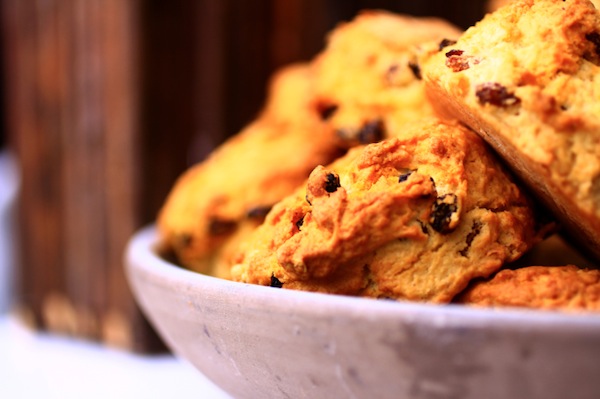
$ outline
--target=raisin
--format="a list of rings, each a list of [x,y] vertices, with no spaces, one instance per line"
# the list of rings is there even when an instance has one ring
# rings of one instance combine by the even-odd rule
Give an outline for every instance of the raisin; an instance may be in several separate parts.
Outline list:
[[[445,64],[449,68],[454,72],[459,72],[464,70],[469,69],[470,65],[469,64],[469,57],[464,56],[464,52],[461,50],[450,50],[445,54],[447,58]]]
[[[340,177],[333,173],[328,173],[326,176],[326,180],[324,188],[328,193],[332,193],[338,190],[336,189],[340,187],[341,187],[339,178]]]
[[[471,230],[467,235],[466,240],[466,246],[460,251],[459,252],[461,256],[466,257],[473,241],[477,235],[481,233],[482,223],[479,221],[475,220],[472,225]]]
[[[208,230],[209,234],[215,236],[228,234],[234,231],[237,226],[237,222],[230,220],[225,220],[216,218],[210,219]]]
[[[361,144],[368,144],[381,141],[385,135],[385,128],[383,122],[378,119],[364,123],[359,129],[347,128],[341,128],[336,131],[337,136],[342,140],[350,144],[354,143]]]
[[[408,180],[409,176],[415,171],[412,171],[412,170],[401,174],[399,177],[398,182],[403,182],[407,180]]]
[[[408,62],[408,66],[417,80],[422,80],[421,68],[420,67],[417,63],[413,62]]]
[[[585,38],[592,43],[595,47],[595,51],[596,55],[600,56],[600,33],[596,32],[592,32],[585,35]]]
[[[378,142],[382,140],[384,136],[384,126],[382,120],[373,120],[375,121],[370,121],[364,124],[358,134],[358,139],[361,144],[366,144]]]
[[[443,50],[445,47],[450,46],[457,43],[455,42],[457,41],[445,38],[439,43],[439,51]]]
[[[421,220],[417,220],[421,228],[421,232],[422,230],[423,234],[428,235],[429,233],[429,232],[426,225]]]
[[[268,213],[269,213],[272,208],[271,206],[258,206],[249,210],[246,215],[248,219],[264,219]]]
[[[299,218],[295,223],[296,228],[300,231],[302,226],[303,226],[304,220],[304,216],[303,216]]]
[[[591,52],[587,52],[583,55],[584,59],[591,62],[596,65],[600,65],[600,33],[596,32],[592,32],[585,35],[585,38],[593,45],[593,49]]]
[[[462,50],[454,49],[449,51],[444,55],[448,58],[449,57],[456,56],[460,56],[464,54],[464,51]]]
[[[278,288],[282,288],[283,287],[283,283],[276,277],[275,277],[273,273],[270,280],[270,287]]]
[[[493,82],[480,84],[476,88],[476,95],[482,105],[488,103],[497,106],[504,107],[519,104],[521,100],[512,93],[507,90],[503,85]]]
[[[429,223],[433,229],[441,233],[445,233],[449,232],[453,229],[452,225],[453,219],[458,209],[457,202],[457,197],[453,194],[447,194],[437,198],[435,202],[432,206],[432,212],[430,216]]]
[[[338,109],[338,105],[334,104],[323,103],[319,103],[318,105],[317,103],[317,112],[319,113],[320,117],[323,121],[329,120]]]

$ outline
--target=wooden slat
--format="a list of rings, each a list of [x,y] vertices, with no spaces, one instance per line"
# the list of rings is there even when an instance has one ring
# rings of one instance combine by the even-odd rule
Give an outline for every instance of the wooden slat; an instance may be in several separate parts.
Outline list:
[[[154,220],[157,211],[171,187],[174,180],[189,164],[188,153],[193,136],[196,132],[197,88],[197,67],[195,50],[197,45],[197,7],[199,2],[183,0],[171,1],[141,1],[139,10],[141,35],[138,50],[141,58],[139,62],[139,79],[141,83],[139,98],[141,131],[144,137],[140,142],[140,162],[143,167],[143,172],[150,180],[142,182],[142,189],[139,208],[143,220]]]
[[[21,266],[19,273],[21,285],[18,290],[23,298],[24,312],[32,316],[32,323],[44,324],[42,317],[46,293],[63,291],[64,286],[63,270],[64,262],[62,249],[63,237],[60,227],[62,216],[62,191],[61,160],[63,155],[60,133],[60,100],[62,93],[54,73],[60,68],[60,62],[54,54],[60,51],[54,32],[57,27],[52,3],[40,4],[31,2],[5,1],[3,5],[6,60],[7,118],[11,141],[19,155],[22,181],[19,208],[21,254]]]
[[[138,1],[104,0],[101,5],[105,8],[101,41],[102,51],[105,56],[105,87],[102,102],[108,116],[105,121],[105,151],[104,155],[106,218],[106,301],[102,307],[102,339],[107,342],[132,348],[137,351],[153,351],[162,348],[162,344],[139,312],[131,299],[122,263],[126,242],[137,229],[154,219],[144,214],[146,199],[142,195],[142,184],[152,185],[156,180],[151,173],[155,170],[143,164],[142,144],[147,137],[141,129],[140,116],[140,60],[139,55],[140,39],[136,27],[140,26]],[[157,211],[147,209],[147,215]],[[165,194],[160,192],[155,197]],[[124,42],[123,37],[130,38]],[[157,198],[151,204],[156,204]]]
[[[34,1],[8,0],[3,3],[6,56],[7,96],[10,138],[21,164],[22,182],[20,213],[21,246],[19,267],[21,284],[18,303],[36,327],[80,337],[99,340],[138,351],[150,351],[163,347],[137,308],[125,279],[122,260],[126,242],[136,230],[150,221],[142,216],[146,207],[142,193],[152,176],[145,177],[141,153],[145,148],[140,129],[139,95],[138,22],[139,10],[137,1],[103,0],[56,0]]]
[[[272,30],[269,39],[271,46],[271,62],[270,67],[271,73],[282,66],[291,63],[301,61],[306,62],[311,60],[325,48],[327,35],[336,25],[339,21],[337,16],[345,3],[317,0],[296,0],[282,1],[272,0],[273,13]]]
[[[105,73],[99,41],[102,14],[93,0],[84,2],[62,1],[68,21],[69,38],[66,69],[68,90],[67,108],[73,111],[66,119],[62,131],[65,154],[63,162],[63,172],[65,176],[64,193],[64,216],[63,229],[66,235],[64,250],[67,284],[67,294],[73,306],[78,322],[76,334],[92,338],[98,338],[99,327],[98,312],[106,287],[106,223],[104,193],[107,188],[104,184],[104,158],[106,134],[105,121],[108,116],[101,102]]]
[[[225,77],[223,91],[225,98],[224,108],[227,118],[224,122],[226,135],[234,134],[256,117],[264,101],[266,90],[265,83],[272,73],[270,46],[270,33],[272,29],[272,7],[269,0],[226,0],[228,8],[224,34],[227,51],[224,55]]]
[[[197,77],[195,81],[195,123],[197,127],[189,149],[188,162],[192,164],[203,160],[210,152],[227,138],[226,123],[228,116],[225,105],[226,97],[224,91],[226,77],[225,70],[225,55],[228,50],[225,34],[227,17],[227,3],[223,1],[199,1],[195,17],[197,29],[196,35],[198,39],[193,50]]]

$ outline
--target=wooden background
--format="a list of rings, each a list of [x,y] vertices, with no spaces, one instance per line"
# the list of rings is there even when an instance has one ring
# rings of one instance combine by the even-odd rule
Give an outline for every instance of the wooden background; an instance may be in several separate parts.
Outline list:
[[[22,179],[19,220],[20,260],[18,267],[18,313],[33,326],[143,352],[159,350],[163,347],[132,301],[123,273],[122,256],[128,238],[142,226],[152,222],[175,178],[189,165],[200,160],[217,145],[254,118],[264,100],[267,79],[276,68],[291,62],[310,59],[323,48],[325,35],[338,21],[351,19],[361,8],[379,8],[416,15],[440,15],[465,28],[483,16],[482,1],[252,0],[2,0],[2,29],[5,138],[19,157]]]

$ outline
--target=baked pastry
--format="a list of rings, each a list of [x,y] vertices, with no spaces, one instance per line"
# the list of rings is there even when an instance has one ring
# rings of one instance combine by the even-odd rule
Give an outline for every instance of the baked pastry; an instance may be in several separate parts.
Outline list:
[[[424,58],[422,70],[427,92],[440,113],[461,120],[487,140],[564,225],[569,236],[592,256],[600,260],[600,98],[600,15],[589,0],[522,0],[513,2],[486,17],[463,34],[458,41]]]
[[[413,125],[394,137],[362,147],[352,148],[347,155],[326,167],[320,166],[313,170],[304,186],[274,206],[264,222],[241,245],[232,270],[232,278],[237,281],[294,289],[371,297],[440,302],[448,302],[474,278],[490,276],[506,262],[515,260],[541,239],[544,232],[536,220],[531,203],[476,134],[458,124],[427,120]]]
[[[190,269],[227,278],[228,270],[223,268],[214,269],[215,258],[228,253],[223,247],[227,240],[243,231],[261,222],[272,205],[293,191],[308,175],[316,165],[328,163],[339,156],[340,152],[332,137],[327,135],[319,114],[314,110],[310,86],[311,74],[308,64],[296,64],[282,69],[273,77],[267,101],[261,114],[239,133],[228,140],[218,148],[204,161],[185,172],[175,184],[158,216],[157,226],[164,246],[172,250],[181,264]]]
[[[506,307],[520,307],[540,309],[565,310],[600,310],[600,271],[596,269],[582,269],[573,265],[565,266],[532,266],[514,270],[508,269],[502,270],[495,275],[491,279],[474,283],[457,299],[457,303],[481,306]]]
[[[499,8],[512,2],[517,0],[489,0],[486,5],[485,9],[487,10],[485,11],[491,12],[495,11]],[[600,0],[590,0],[592,3],[597,9],[600,5]]]
[[[420,18],[373,10],[364,10],[351,21],[341,23],[329,34],[325,48],[314,60],[314,88],[317,108],[343,144],[349,146],[374,142],[390,136],[391,132],[400,131],[403,125],[434,114],[432,108],[426,100],[420,78],[420,70],[416,56],[427,42],[438,43],[445,38],[455,39],[462,33],[459,29],[444,20],[435,18]]]

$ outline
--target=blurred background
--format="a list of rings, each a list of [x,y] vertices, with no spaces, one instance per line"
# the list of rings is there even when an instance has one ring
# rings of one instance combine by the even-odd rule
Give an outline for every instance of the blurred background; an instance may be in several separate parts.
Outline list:
[[[277,68],[293,62],[309,60],[325,46],[326,34],[340,22],[352,19],[361,9],[381,9],[418,16],[440,16],[465,29],[484,15],[485,0],[168,0],[0,0],[0,305],[0,397],[92,397],[144,397],[178,396],[225,397],[173,358],[147,358],[151,354],[168,352],[137,308],[125,280],[122,258],[127,241],[138,229],[152,223],[175,179],[190,165],[203,159],[209,152],[256,117],[264,101],[268,79]],[[144,358],[126,358],[102,348],[115,348]],[[81,347],[82,342],[98,345]]]
[[[9,311],[33,329],[99,342],[137,352],[151,353],[165,349],[134,304],[124,278],[122,260],[125,244],[135,231],[153,221],[176,177],[253,119],[263,105],[268,78],[281,65],[309,60],[324,47],[326,34],[340,22],[352,19],[361,9],[382,9],[419,16],[440,16],[465,29],[484,15],[485,0],[428,0],[421,1],[355,0],[0,0],[1,35],[0,48],[1,97],[0,110],[0,195],[0,227],[0,313]],[[10,200],[19,187],[18,199]]]

